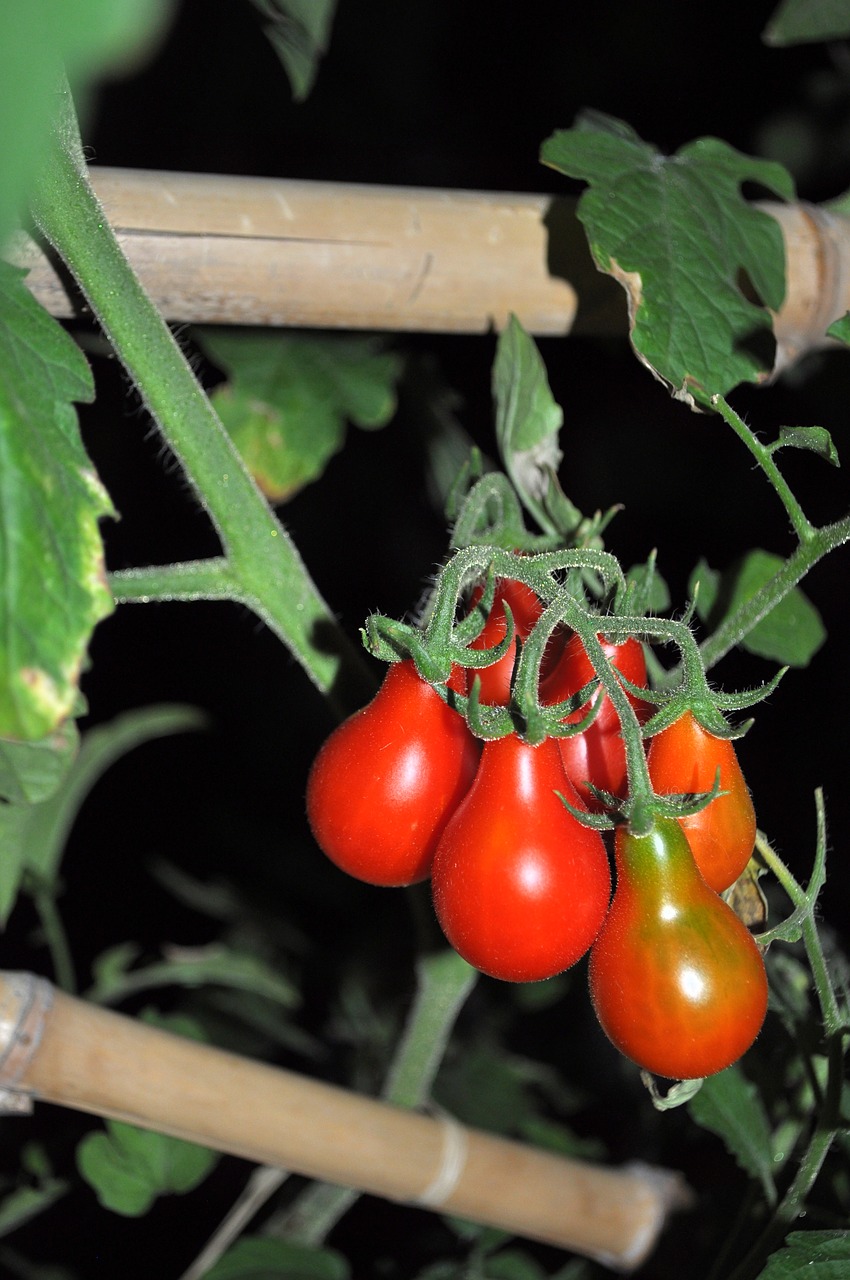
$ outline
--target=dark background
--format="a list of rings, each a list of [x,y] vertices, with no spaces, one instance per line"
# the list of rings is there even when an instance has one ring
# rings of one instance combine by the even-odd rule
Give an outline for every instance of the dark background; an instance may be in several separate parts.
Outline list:
[[[537,161],[540,143],[587,106],[621,117],[667,152],[710,133],[749,153],[769,154],[793,164],[803,197],[823,200],[850,187],[850,84],[845,46],[770,50],[758,38],[773,4],[483,5],[444,0],[341,0],[329,50],[309,101],[298,105],[250,4],[183,0],[160,51],[139,73],[103,89],[84,133],[91,160],[102,165],[510,191],[579,191]],[[192,702],[211,714],[207,733],[145,745],[112,768],[84,807],[65,860],[63,909],[82,975],[99,951],[129,937],[154,950],[165,940],[189,945],[213,940],[215,927],[165,891],[150,869],[163,859],[201,879],[240,880],[297,932],[315,986],[361,961],[364,920],[376,920],[387,966],[406,972],[412,945],[402,896],[351,884],[320,859],[306,829],[302,797],[310,760],[333,722],[325,703],[277,641],[247,612],[232,604],[122,606],[96,632],[84,685],[93,725],[131,707],[162,701]],[[541,340],[554,394],[565,410],[563,486],[583,511],[624,504],[609,532],[609,546],[629,565],[656,549],[678,609],[684,606],[688,573],[701,555],[719,569],[753,545],[787,554],[794,546],[781,506],[728,428],[673,403],[633,356],[622,338]],[[402,387],[398,417],[383,433],[354,432],[323,478],[280,512],[323,593],[352,637],[373,609],[398,617],[412,608],[445,548],[445,520],[427,496],[412,390]],[[845,552],[839,551],[810,575],[805,589],[822,612],[831,637],[806,672],[790,672],[738,749],[763,828],[803,880],[814,852],[814,787],[825,786],[831,830],[831,878],[822,907],[828,924],[845,930],[848,836]],[[216,539],[113,362],[99,358],[97,406],[82,411],[86,442],[122,516],[105,530],[109,568],[214,554]],[[845,410],[850,360],[840,353],[817,357],[772,389],[741,389],[734,402],[765,438],[786,423],[822,423],[843,454],[850,448]],[[459,397],[458,417],[477,443],[493,452],[489,385],[494,336],[408,335],[390,339],[414,360],[429,358]],[[786,454],[782,464],[813,520],[835,519],[847,511],[847,482],[814,456]],[[127,1275],[133,1239],[148,1246],[155,1231],[179,1254],[174,1232],[186,1210],[174,1205],[139,1223],[121,1223],[120,1274]],[[733,654],[713,673],[719,685],[735,689],[772,676],[770,663]],[[109,1235],[77,1242],[92,1274],[114,1274]],[[612,1066],[610,1079],[594,1074],[600,1108],[622,1106],[622,1077]],[[211,1186],[225,1208],[245,1171]],[[8,941],[26,937],[27,918],[17,915]],[[200,1240],[196,1224],[187,1234],[185,1266]],[[379,1221],[391,1252],[395,1217]]]

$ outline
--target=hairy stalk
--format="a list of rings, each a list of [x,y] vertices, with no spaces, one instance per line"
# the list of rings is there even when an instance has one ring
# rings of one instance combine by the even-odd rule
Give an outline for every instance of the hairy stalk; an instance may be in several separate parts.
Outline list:
[[[293,543],[251,478],[168,327],[148,297],[124,255],[88,181],[72,101],[66,85],[61,120],[35,193],[32,210],[36,224],[73,273],[94,313],[214,525],[220,539],[234,588],[232,596],[247,604],[281,638],[320,690],[329,692],[344,668],[366,684],[359,655],[343,634],[309,576]],[[223,598],[224,590],[216,590],[213,598]]]
[[[780,603],[815,564],[833,550],[850,540],[850,516],[813,531],[811,537],[801,544],[769,582],[728,616],[700,647],[706,670],[714,666],[729,652],[765,617]]]
[[[772,455],[772,449],[763,445],[743,420],[731,407],[723,397],[716,397],[712,403],[722,417],[732,428],[750,452],[767,477],[783,504],[800,543],[806,543],[817,531],[811,524],[776,464]]]

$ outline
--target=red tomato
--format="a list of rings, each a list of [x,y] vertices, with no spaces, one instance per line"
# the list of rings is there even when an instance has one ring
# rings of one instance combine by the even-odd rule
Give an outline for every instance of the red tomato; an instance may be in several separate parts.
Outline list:
[[[676,820],[659,818],[650,833],[639,837],[620,826],[615,837],[617,885],[610,911],[590,953],[589,975],[591,997],[602,1028],[621,1052],[645,1069],[670,1079],[689,1079],[712,1075],[736,1061],[752,1044],[764,1021],[768,994],[764,964],[753,938],[732,910],[705,883],[697,869],[686,838]]]
[[[554,738],[533,747],[512,736],[485,743],[475,782],[442,834],[432,869],[432,884],[436,914],[451,945],[472,965],[493,977],[518,982],[548,978],[571,966],[586,952],[601,926],[610,896],[610,869],[601,836],[575,819],[556,796],[556,790],[579,803],[564,773]]]
[[[752,801],[732,742],[709,734],[689,712],[649,741],[648,768],[653,787],[658,794],[710,792],[714,784],[716,772],[720,768],[720,787],[726,794],[717,797],[699,813],[679,820],[686,834],[698,867],[708,885],[718,893],[732,885],[746,867],[754,847],[756,832],[756,817]]]
[[[593,723],[584,733],[558,740],[566,773],[590,810],[602,808],[584,784],[588,782],[619,797],[625,796],[627,785],[626,760],[619,719],[609,697],[605,695]],[[540,698],[544,705],[562,701],[576,693],[595,676],[594,668],[578,635],[574,633],[567,642],[558,662],[541,683]],[[647,685],[647,670],[642,647],[636,639],[630,638],[619,645],[599,637],[608,660],[634,684]],[[642,722],[651,712],[649,705],[628,694],[629,699]],[[578,723],[587,713],[590,704],[567,718],[567,723]]]
[[[448,820],[474,780],[481,748],[463,720],[418,674],[412,660],[391,664],[381,687],[372,702],[341,724],[324,743],[312,765],[307,788],[307,814],[314,836],[325,854],[342,870],[373,885],[404,886],[427,878],[436,845]]]
[[[534,591],[523,583],[510,579],[498,579],[493,604],[479,636],[468,647],[477,650],[492,648],[502,642],[507,634],[507,618],[503,606],[506,601],[512,612],[516,637],[505,655],[490,666],[476,670],[467,670],[468,684],[477,675],[480,680],[480,703],[506,705],[510,699],[511,683],[517,652],[517,636],[521,641],[527,637],[543,611],[542,603]],[[476,586],[471,602],[473,607],[483,594],[483,588]]]

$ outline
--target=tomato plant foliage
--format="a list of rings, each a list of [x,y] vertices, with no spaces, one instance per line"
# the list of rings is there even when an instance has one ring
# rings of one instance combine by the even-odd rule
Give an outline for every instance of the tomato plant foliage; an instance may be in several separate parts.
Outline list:
[[[4,969],[34,971],[87,1001],[410,1108],[436,1103],[459,1125],[479,1126],[564,1157],[664,1163],[683,1170],[696,1192],[638,1271],[649,1280],[751,1280],[844,1274],[848,1250],[846,1179],[847,921],[833,922],[825,855],[848,822],[829,726],[846,734],[846,681],[837,608],[850,525],[838,467],[845,418],[847,317],[819,315],[797,344],[815,355],[777,384],[770,349],[796,273],[778,220],[752,194],[792,204],[803,151],[842,157],[846,126],[817,146],[814,79],[798,82],[794,121],[785,100],[752,105],[750,138],[683,134],[665,80],[642,69],[658,51],[651,14],[617,33],[664,104],[636,127],[583,101],[563,107],[563,71],[550,75],[561,30],[490,20],[530,100],[521,164],[545,163],[503,180],[485,157],[519,133],[517,121],[479,111],[482,41],[453,6],[427,5],[403,34],[395,5],[356,19],[347,1],[260,0],[206,12],[163,0],[39,2],[0,12],[0,870]],[[99,163],[316,175],[377,182],[499,188],[548,182],[554,194],[544,218],[550,270],[577,282],[584,335],[534,341],[508,299],[492,337],[170,328],[146,296],[89,184],[90,137]],[[58,1108],[7,1119],[0,1177],[0,1270],[83,1280],[95,1264],[123,1276],[177,1275],[596,1280],[608,1272],[596,1255],[567,1257],[507,1230],[374,1201],[125,1124],[108,1106],[104,1124]],[[847,16],[828,0],[785,0],[764,28],[766,45],[845,38]],[[285,208],[282,236],[304,255],[346,263],[350,282],[383,288],[381,230],[358,246],[302,240]],[[740,77],[769,52],[737,10],[721,49],[676,55],[698,75]],[[33,261],[28,234],[47,246],[73,301],[62,323],[33,298],[20,263]],[[577,235],[599,271],[625,290],[631,346],[597,319]],[[432,139],[455,58],[467,93],[446,151]],[[622,103],[630,79],[608,56],[591,70],[603,102]],[[850,116],[838,58],[814,64],[835,113]],[[411,266],[412,295],[440,271],[464,276],[463,256]],[[269,83],[263,107],[240,116],[234,96]],[[166,79],[145,99],[145,66]]]

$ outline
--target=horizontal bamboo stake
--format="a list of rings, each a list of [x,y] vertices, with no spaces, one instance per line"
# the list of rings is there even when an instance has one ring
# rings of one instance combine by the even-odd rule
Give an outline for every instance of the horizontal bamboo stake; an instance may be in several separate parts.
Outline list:
[[[135,270],[167,320],[182,322],[467,332],[501,328],[512,311],[534,335],[625,331],[626,312],[620,287],[594,269],[571,200],[547,196],[407,188],[99,168],[91,168],[92,182]],[[788,292],[775,322],[778,372],[806,352],[829,344],[823,334],[830,323],[850,310],[850,219],[818,206],[769,202],[759,206],[780,221],[786,248]],[[10,259],[29,270],[28,287],[49,311],[63,318],[77,313],[81,302],[64,274],[29,237],[19,236],[12,242]]]
[[[93,185],[134,269],[166,319],[180,321],[258,325],[481,332],[503,326],[513,311],[530,332],[564,334],[571,328],[577,307],[574,286],[549,273],[545,219],[553,198],[541,195],[500,194],[98,168],[90,170]],[[34,243],[22,237],[13,245],[13,260],[30,269],[29,287],[54,315],[68,317],[80,309],[67,281]]]
[[[58,992],[44,980],[28,974],[0,973],[0,1082],[12,1110],[21,1110],[21,1098],[29,1097],[133,1123],[235,1155],[401,1202],[450,1213],[595,1258],[623,1271],[637,1267],[652,1249],[670,1211],[685,1202],[686,1193],[679,1175],[641,1165],[612,1169],[567,1159],[411,1111],[191,1041]]]

